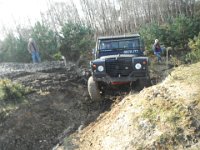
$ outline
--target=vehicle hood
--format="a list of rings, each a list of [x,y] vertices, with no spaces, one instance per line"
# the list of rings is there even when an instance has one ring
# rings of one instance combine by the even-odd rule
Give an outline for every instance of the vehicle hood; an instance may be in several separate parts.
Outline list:
[[[119,55],[115,55],[103,56],[98,59],[103,60],[104,60],[112,58],[117,58],[124,57],[122,58],[126,57],[130,58],[131,57],[135,57],[138,55],[130,54],[117,54]]]

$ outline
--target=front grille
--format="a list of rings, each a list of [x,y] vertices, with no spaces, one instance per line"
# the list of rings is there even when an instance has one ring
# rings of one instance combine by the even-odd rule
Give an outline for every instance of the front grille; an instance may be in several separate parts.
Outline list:
[[[107,59],[105,62],[106,72],[109,76],[114,77],[121,77],[125,76],[124,77],[129,75],[133,70],[132,69],[132,58],[109,58],[111,59]]]

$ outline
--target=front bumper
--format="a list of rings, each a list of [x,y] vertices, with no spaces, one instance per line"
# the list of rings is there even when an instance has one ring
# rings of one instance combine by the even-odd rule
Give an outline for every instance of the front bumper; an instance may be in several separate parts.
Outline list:
[[[131,82],[135,81],[139,79],[147,79],[148,77],[148,72],[146,71],[142,71],[138,72],[134,71],[132,73],[127,76],[123,77],[125,76],[120,76],[120,73],[118,77],[110,77],[108,74],[104,73],[93,73],[94,80],[96,81],[100,81],[108,83],[115,82]]]

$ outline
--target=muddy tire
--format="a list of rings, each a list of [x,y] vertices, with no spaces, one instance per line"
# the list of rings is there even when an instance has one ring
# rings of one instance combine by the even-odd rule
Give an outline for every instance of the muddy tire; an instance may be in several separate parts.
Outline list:
[[[139,81],[138,79],[138,89],[141,90],[146,86],[146,80],[144,80],[140,79]]]
[[[148,87],[151,86],[151,82],[150,79],[140,79],[136,81],[137,87],[136,86],[136,91],[141,91],[144,87]]]
[[[99,84],[95,81],[94,80],[92,76],[90,76],[90,78],[88,80],[88,91],[90,96],[93,101],[101,101],[102,99],[102,95],[101,97],[100,91],[98,85]]]

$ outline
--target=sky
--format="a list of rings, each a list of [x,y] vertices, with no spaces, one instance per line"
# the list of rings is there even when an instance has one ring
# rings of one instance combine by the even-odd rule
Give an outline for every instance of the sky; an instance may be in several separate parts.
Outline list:
[[[16,21],[19,25],[19,23],[23,25],[27,25],[29,24],[27,20],[30,19],[30,22],[33,24],[35,21],[40,19],[40,12],[44,12],[47,10],[48,6],[48,1],[55,2],[70,2],[70,0],[0,0],[0,29],[2,29],[2,26],[10,27],[14,27]],[[74,0],[74,2],[78,2],[78,0]]]
[[[32,21],[38,18],[40,14],[40,11],[47,10],[46,3],[47,5],[46,0],[0,0],[0,24],[1,26],[4,25],[8,27],[13,26],[15,21],[16,22],[24,23],[24,20],[27,20],[27,18],[30,18]]]

